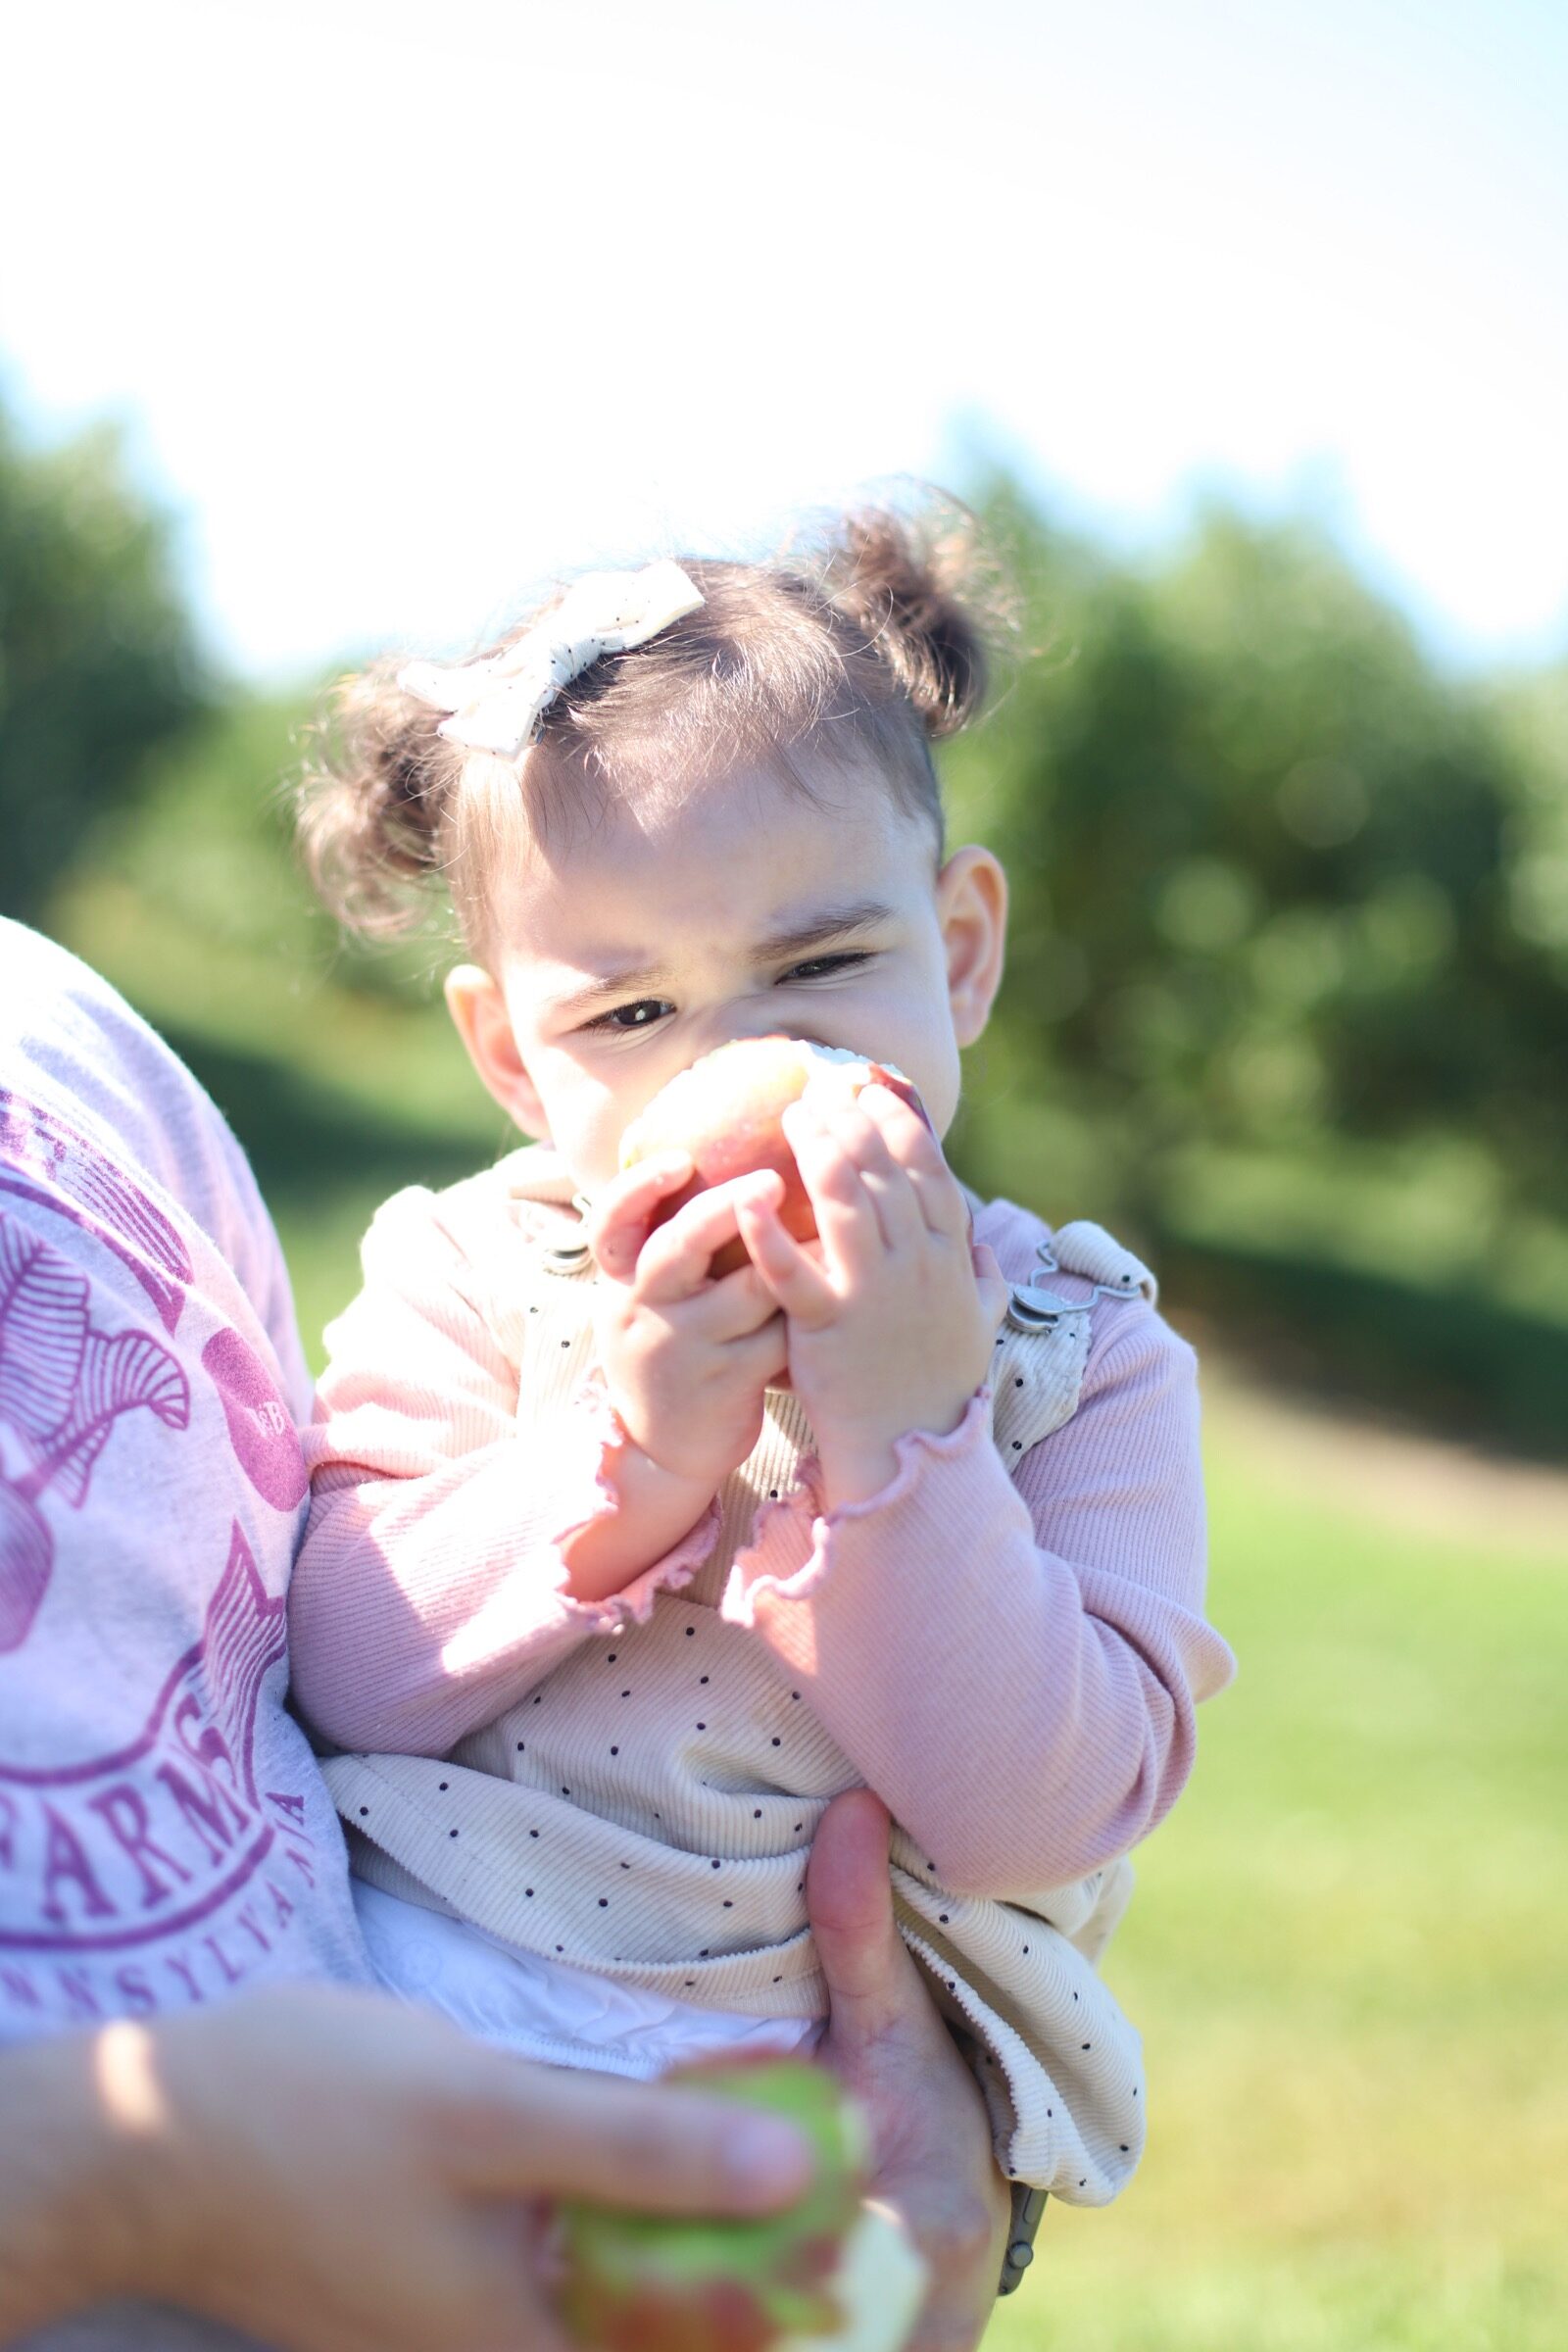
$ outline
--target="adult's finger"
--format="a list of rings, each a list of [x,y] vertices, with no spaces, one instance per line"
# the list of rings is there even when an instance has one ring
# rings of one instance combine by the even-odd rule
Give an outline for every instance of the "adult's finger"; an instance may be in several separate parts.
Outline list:
[[[668,2213],[752,2214],[779,2209],[805,2193],[813,2166],[805,2136],[781,2119],[737,2109],[679,2086],[649,2085],[517,2063],[487,2066],[489,2093],[456,2121],[453,2166],[466,2185],[494,2194],[577,2196],[610,2205]]]
[[[898,1936],[893,1914],[889,1869],[890,1815],[874,1792],[863,1788],[844,1792],[829,1805],[815,1834],[808,1865],[807,1899],[813,1938],[829,1993],[832,2034],[839,2041],[869,2042],[908,2016],[936,2019],[915,1969]]]
[[[889,2203],[927,2264],[931,2285],[907,2352],[974,2352],[990,2318],[1006,2229],[1007,2195],[992,2158],[990,2129],[979,2091],[894,1928],[887,1867],[888,1816],[876,1797],[856,1790],[833,1800],[819,1825],[808,1867],[808,1901],[832,2009],[822,2056],[861,2100],[871,2119],[875,2151],[875,2192]]]

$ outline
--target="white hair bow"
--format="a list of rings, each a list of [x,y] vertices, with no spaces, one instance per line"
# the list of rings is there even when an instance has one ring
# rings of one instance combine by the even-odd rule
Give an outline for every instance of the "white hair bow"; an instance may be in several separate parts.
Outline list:
[[[679,565],[665,559],[634,572],[587,573],[572,584],[560,603],[509,647],[486,659],[449,667],[418,662],[404,667],[396,677],[400,688],[448,715],[437,731],[452,741],[516,760],[534,740],[543,713],[561,690],[603,655],[635,648],[704,604],[704,598]]]

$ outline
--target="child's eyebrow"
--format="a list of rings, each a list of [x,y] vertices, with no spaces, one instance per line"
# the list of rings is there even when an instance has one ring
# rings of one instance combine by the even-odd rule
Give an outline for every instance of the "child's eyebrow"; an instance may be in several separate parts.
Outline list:
[[[766,935],[751,952],[753,961],[767,964],[807,951],[831,939],[841,939],[876,929],[893,920],[894,910],[881,901],[861,900],[839,906],[822,909]]]
[[[763,936],[748,952],[749,960],[760,966],[800,956],[828,941],[853,937],[879,928],[894,919],[894,910],[883,902],[860,899],[843,906],[815,910]],[[550,1000],[548,1009],[554,1015],[575,1013],[612,1000],[672,984],[675,974],[665,965],[644,964],[617,966],[608,957],[599,977]]]

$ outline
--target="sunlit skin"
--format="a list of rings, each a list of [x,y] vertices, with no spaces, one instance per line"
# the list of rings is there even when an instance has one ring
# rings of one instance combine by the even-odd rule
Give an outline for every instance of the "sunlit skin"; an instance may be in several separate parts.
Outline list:
[[[894,1475],[896,1441],[910,1432],[951,1433],[985,1376],[1005,1293],[989,1251],[971,1250],[966,1203],[938,1147],[958,1105],[960,1050],[981,1035],[1002,974],[1005,880],[988,850],[963,847],[940,863],[930,821],[901,809],[884,779],[798,755],[805,793],[765,767],[731,771],[654,813],[623,802],[545,844],[530,840],[496,888],[493,970],[463,966],[447,986],[452,1012],[484,1084],[525,1132],[551,1141],[594,1204],[590,1230],[603,1275],[596,1337],[609,1393],[630,1441],[619,1459],[620,1511],[582,1532],[569,1558],[573,1586],[583,1596],[612,1591],[686,1532],[761,1433],[763,1390],[787,1372],[813,1425],[828,1506],[870,1496]],[[819,1244],[799,1246],[777,1220],[780,1179],[766,1173],[712,1188],[656,1228],[655,1208],[692,1173],[681,1153],[615,1174],[621,1131],[676,1071],[729,1040],[781,1032],[897,1064],[916,1085],[936,1134],[885,1088],[827,1117],[795,1104],[785,1123],[817,1217]],[[754,1263],[715,1282],[708,1274],[713,1250],[739,1233]]]

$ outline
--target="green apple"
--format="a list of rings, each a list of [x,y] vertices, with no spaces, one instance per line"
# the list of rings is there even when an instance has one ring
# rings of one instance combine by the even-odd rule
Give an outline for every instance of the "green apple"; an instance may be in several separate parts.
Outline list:
[[[574,2340],[599,2352],[897,2352],[918,2308],[925,2271],[891,2218],[862,2200],[868,2140],[859,2111],[826,2071],[799,2059],[705,2064],[674,2077],[709,2095],[783,2114],[803,2132],[816,2152],[816,2175],[803,2199],[779,2214],[754,2219],[693,2221],[572,2203],[562,2208],[565,2273],[561,2311]]]

